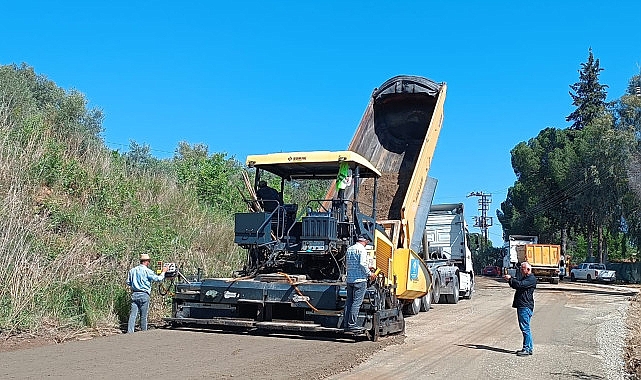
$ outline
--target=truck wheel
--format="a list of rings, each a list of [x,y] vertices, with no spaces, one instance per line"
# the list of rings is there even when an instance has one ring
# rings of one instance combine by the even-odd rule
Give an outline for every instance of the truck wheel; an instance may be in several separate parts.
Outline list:
[[[571,281],[573,282],[577,281],[576,280],[574,273],[571,273],[570,278]]]
[[[434,283],[434,284],[432,292],[432,303],[434,304],[438,304],[441,296],[440,293],[441,288],[440,287],[440,283],[438,279],[436,279]]]
[[[429,311],[431,307],[432,295],[432,290],[425,295],[426,296],[421,297],[421,301],[420,310],[421,312],[425,312]]]
[[[551,280],[552,285],[553,284],[559,284],[559,278],[557,277],[553,278]]]
[[[457,304],[459,300],[460,295],[460,291],[458,277],[454,277],[453,282],[453,294],[447,296],[448,298],[448,303],[453,304]]]
[[[408,316],[412,316],[418,314],[420,310],[421,306],[421,298],[416,298],[411,302],[404,305],[403,309],[403,313]]]
[[[587,278],[587,282],[592,282],[591,274],[590,276],[588,273]]]

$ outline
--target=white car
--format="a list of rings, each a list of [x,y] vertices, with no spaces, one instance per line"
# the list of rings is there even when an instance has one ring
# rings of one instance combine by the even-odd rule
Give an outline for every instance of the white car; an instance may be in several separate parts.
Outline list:
[[[612,283],[616,281],[616,272],[611,270],[607,270],[605,264],[593,263],[583,263],[578,266],[572,269],[570,273],[571,281],[581,280],[585,280],[589,282],[595,281],[604,282],[612,282]]]

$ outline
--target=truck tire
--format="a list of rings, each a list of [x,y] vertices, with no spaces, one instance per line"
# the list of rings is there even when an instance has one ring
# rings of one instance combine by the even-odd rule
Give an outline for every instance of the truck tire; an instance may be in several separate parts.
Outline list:
[[[559,278],[557,277],[553,278],[552,278],[550,282],[553,284],[559,284]]]
[[[591,275],[588,274],[586,279],[588,283],[592,282],[592,280]]]
[[[420,312],[425,312],[429,311],[431,307],[432,295],[432,291],[430,290],[426,295],[420,298],[421,299]]]
[[[577,281],[576,280],[574,273],[571,273],[570,278],[571,281],[573,282]]]
[[[441,290],[440,283],[438,279],[438,277],[434,282],[434,284],[432,292],[432,304],[438,304],[440,300],[441,296],[440,292]]]
[[[421,304],[421,298],[417,298],[412,301],[412,302],[408,303],[403,306],[403,314],[407,316],[412,316],[417,314],[420,312]]]
[[[447,302],[447,303],[452,304],[457,304],[459,300],[460,294],[460,290],[459,286],[458,277],[454,277],[452,283],[453,281],[453,294],[447,295],[446,294]]]

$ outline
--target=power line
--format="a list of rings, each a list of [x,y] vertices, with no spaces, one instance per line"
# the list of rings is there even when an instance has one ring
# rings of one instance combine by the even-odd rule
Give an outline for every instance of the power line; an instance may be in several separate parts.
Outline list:
[[[492,217],[487,217],[487,211],[489,211],[489,206],[491,203],[491,194],[482,192],[471,192],[467,197],[474,196],[481,197],[478,201],[479,207],[480,217],[473,217],[475,222],[474,227],[480,228],[482,232],[483,238],[483,245],[487,247],[488,237],[488,229],[493,225],[493,221]]]

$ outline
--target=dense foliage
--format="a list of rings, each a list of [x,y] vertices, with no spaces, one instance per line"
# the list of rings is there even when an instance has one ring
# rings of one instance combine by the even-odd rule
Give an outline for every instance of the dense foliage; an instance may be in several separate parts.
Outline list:
[[[209,155],[204,147],[181,144],[172,160],[159,160],[151,157],[149,148],[132,143],[130,152],[122,153],[107,150],[101,138],[103,113],[98,109],[88,109],[84,95],[77,91],[65,91],[43,76],[37,75],[32,68],[24,65],[0,66],[0,235],[0,270],[5,281],[0,291],[0,329],[5,332],[53,327],[114,326],[126,318],[129,308],[125,283],[126,271],[136,263],[139,253],[148,252],[154,260],[176,261],[187,273],[200,268],[208,275],[228,275],[243,265],[244,257],[233,244],[233,225],[231,215],[245,206],[232,185],[242,166],[224,154]],[[156,315],[163,315],[165,304],[154,301]]]
[[[504,239],[513,234],[538,235],[541,242],[561,244],[563,251],[571,256],[574,263],[585,259],[601,261],[635,259],[639,248],[641,229],[639,209],[639,140],[641,128],[641,94],[638,75],[632,79],[625,95],[611,105],[605,102],[607,86],[599,83],[598,77],[602,69],[590,50],[587,63],[582,64],[578,82],[570,86],[574,93],[570,92],[576,109],[566,120],[574,122],[569,129],[546,128],[527,142],[520,142],[511,152],[512,164],[517,180],[510,189],[497,215],[503,227]]]
[[[24,64],[0,66],[0,235],[0,270],[6,282],[0,293],[0,332],[32,331],[48,327],[77,328],[115,326],[125,321],[129,311],[128,292],[125,283],[127,270],[138,263],[138,254],[149,253],[153,260],[175,261],[185,274],[195,273],[199,268],[204,275],[228,276],[243,266],[246,255],[233,244],[233,213],[246,210],[249,193],[243,182],[244,165],[225,153],[209,153],[206,146],[181,142],[172,158],[162,160],[152,157],[150,147],[131,141],[128,152],[109,151],[101,137],[103,113],[98,109],[88,109],[85,96],[76,90],[66,91]],[[285,183],[285,201],[305,204],[310,199],[324,198],[329,183],[299,181]],[[152,320],[168,313],[168,303],[155,300],[152,304]],[[267,174],[266,178],[277,188],[281,184]]]

